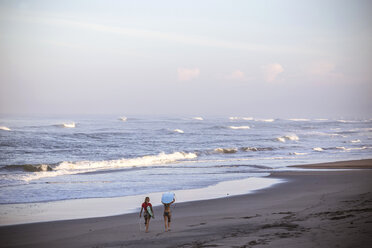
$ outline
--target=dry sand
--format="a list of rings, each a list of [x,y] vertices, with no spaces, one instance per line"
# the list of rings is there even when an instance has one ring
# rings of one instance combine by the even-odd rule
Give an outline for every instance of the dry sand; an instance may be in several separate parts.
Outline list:
[[[129,214],[109,217],[30,224],[0,227],[0,247],[186,247],[344,247],[371,247],[372,241],[372,170],[349,170],[347,171],[335,171],[283,172],[275,173],[270,177],[288,180],[288,182],[250,194],[219,199],[177,204],[173,211],[172,231],[163,233],[162,208],[155,208],[156,219],[151,220],[149,234],[139,230],[139,219],[138,214]],[[368,168],[372,168],[371,160],[348,162],[348,168],[354,163],[369,164]],[[336,164],[331,164],[332,168],[338,168]],[[321,168],[328,168],[324,163]],[[342,167],[346,162],[341,162]]]

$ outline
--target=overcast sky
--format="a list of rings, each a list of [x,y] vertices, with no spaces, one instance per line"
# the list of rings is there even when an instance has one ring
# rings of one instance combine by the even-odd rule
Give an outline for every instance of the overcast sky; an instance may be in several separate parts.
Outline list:
[[[372,1],[345,0],[273,1],[100,1],[16,1],[0,1],[0,114],[117,114],[130,115],[137,114],[218,115],[235,116],[311,118],[334,117],[372,117]]]

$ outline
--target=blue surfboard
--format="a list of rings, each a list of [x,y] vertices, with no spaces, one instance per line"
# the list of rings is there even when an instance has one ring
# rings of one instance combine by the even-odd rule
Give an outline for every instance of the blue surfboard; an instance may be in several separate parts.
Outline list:
[[[173,201],[175,197],[175,194],[172,192],[166,192],[164,193],[163,193],[161,201],[163,201],[161,202],[167,204]]]

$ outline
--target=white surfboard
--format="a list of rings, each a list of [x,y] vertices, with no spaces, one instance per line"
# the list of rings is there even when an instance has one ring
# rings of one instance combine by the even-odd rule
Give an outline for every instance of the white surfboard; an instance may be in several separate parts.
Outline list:
[[[151,207],[149,206],[147,206],[147,211],[150,215],[153,219],[154,217],[154,216],[151,210]]]
[[[174,200],[175,196],[176,195],[172,192],[166,192],[164,193],[163,193],[161,201],[166,204],[170,203]]]

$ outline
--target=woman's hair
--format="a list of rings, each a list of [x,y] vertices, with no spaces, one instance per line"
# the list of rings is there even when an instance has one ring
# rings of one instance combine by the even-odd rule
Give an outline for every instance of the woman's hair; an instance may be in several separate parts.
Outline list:
[[[145,197],[145,201],[144,202],[148,201],[146,200],[150,201],[150,198],[149,197]]]

